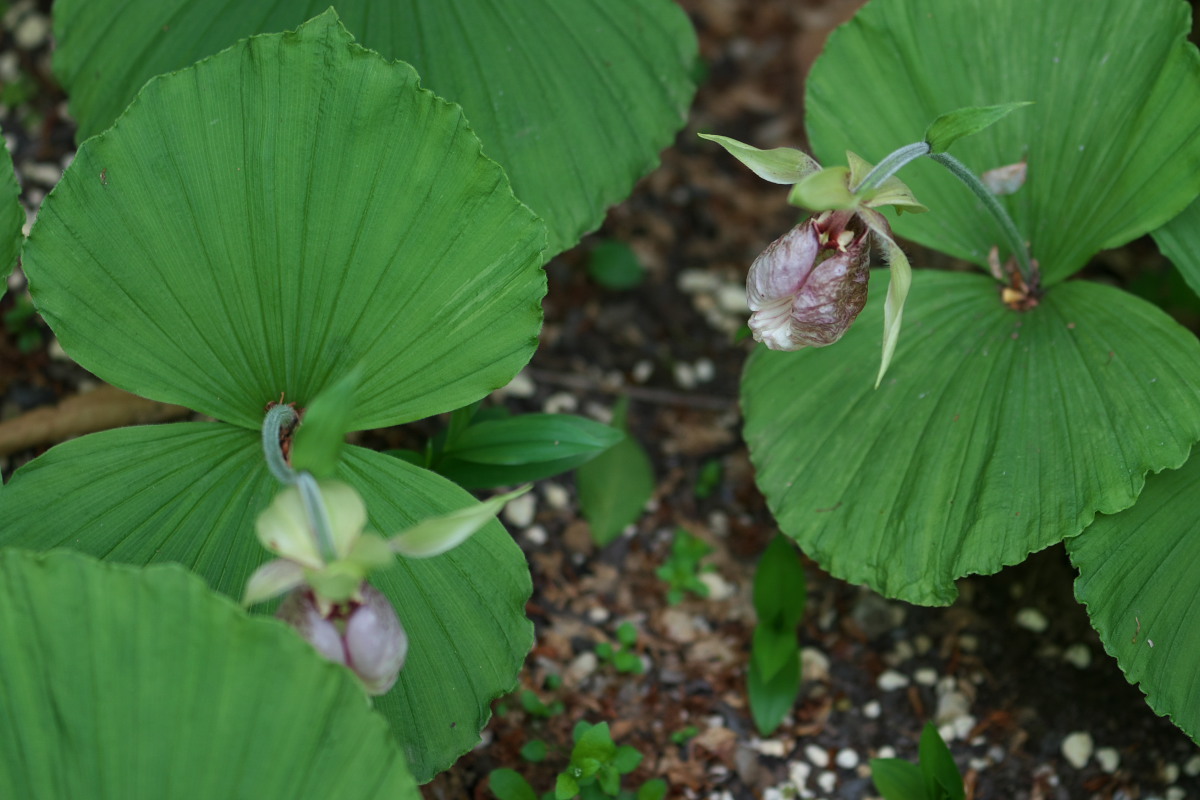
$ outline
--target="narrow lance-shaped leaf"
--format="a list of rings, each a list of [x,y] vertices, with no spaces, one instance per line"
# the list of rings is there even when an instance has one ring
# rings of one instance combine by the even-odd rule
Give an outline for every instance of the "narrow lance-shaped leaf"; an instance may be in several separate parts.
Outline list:
[[[330,476],[336,470],[345,441],[346,434],[351,430],[356,400],[356,393],[361,377],[361,370],[355,368],[318,395],[304,411],[301,423],[296,430],[292,441],[291,466],[297,470],[307,470],[318,478]]]
[[[1032,104],[1029,102],[1014,102],[998,105],[961,108],[940,116],[932,122],[926,130],[923,140],[930,145],[931,152],[942,152],[948,149],[954,142],[963,137],[973,135],[982,131],[999,121],[1018,108]]]
[[[875,382],[875,389],[880,386],[894,355],[902,323],[903,311],[912,282],[912,269],[905,253],[892,237],[890,227],[883,215],[869,209],[864,209],[860,213],[878,238],[878,244],[889,265],[889,282],[884,307],[883,340],[880,366]]]
[[[941,736],[936,726],[927,722],[923,729],[919,745],[919,755],[920,767],[925,776],[927,788],[931,797],[945,796],[948,800],[964,800],[965,794],[962,777],[952,755]]]

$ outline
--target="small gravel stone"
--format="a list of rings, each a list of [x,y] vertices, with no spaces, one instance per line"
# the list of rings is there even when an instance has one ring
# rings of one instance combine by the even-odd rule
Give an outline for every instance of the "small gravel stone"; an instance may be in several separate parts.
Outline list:
[[[840,768],[850,770],[858,766],[860,758],[857,752],[849,748],[843,748],[836,754],[835,762]]]
[[[1166,789],[1165,800],[1186,800],[1187,794],[1183,788],[1176,786],[1171,786]]]
[[[697,385],[697,378],[693,366],[685,362],[679,362],[674,365],[673,372],[674,379],[677,385],[684,389],[694,389]]]
[[[536,547],[544,546],[548,540],[548,534],[545,528],[539,525],[532,525],[524,530],[524,537],[530,544]]]
[[[837,777],[835,773],[828,771],[820,773],[817,777],[816,781],[819,787],[826,793],[832,793],[835,789],[837,785]]]
[[[788,778],[795,788],[802,790],[806,787],[807,781],[812,771],[812,767],[808,762],[798,760],[789,764],[788,769]]]
[[[55,186],[62,177],[62,170],[57,163],[28,162],[21,165],[20,172],[25,181],[41,185],[49,188]]]
[[[829,679],[830,662],[828,657],[818,649],[811,647],[803,647],[800,654],[802,681],[818,681],[823,682]]]
[[[810,744],[805,747],[805,757],[817,767],[822,769],[828,766],[830,762],[829,755],[827,750],[814,744]]]
[[[761,754],[772,757],[781,758],[786,754],[786,749],[785,744],[780,740],[772,739],[766,740],[751,740],[749,747]]]
[[[717,572],[704,572],[699,577],[700,581],[708,587],[709,594],[708,599],[718,601],[725,600],[733,596],[735,588],[731,583],[726,580]]]
[[[979,642],[978,637],[973,634],[963,634],[958,637],[958,645],[960,649],[966,652],[974,653],[978,650]]]
[[[717,290],[715,294],[718,308],[729,314],[743,315],[749,312],[747,301],[745,287],[739,284],[723,284]]]
[[[1090,666],[1092,658],[1090,648],[1086,645],[1082,643],[1077,643],[1068,647],[1062,654],[1062,659],[1067,662],[1080,669],[1085,669]]]
[[[865,718],[872,719],[876,719],[880,717],[882,709],[881,708],[881,704],[877,701],[873,700],[868,702],[863,706],[862,711]]]
[[[718,276],[706,270],[685,270],[679,274],[676,283],[679,290],[687,294],[694,294],[702,292],[714,292],[720,285],[720,280]]]
[[[936,684],[938,680],[938,674],[935,669],[928,667],[917,668],[914,674],[913,678],[916,683],[926,686],[932,686]]]
[[[592,607],[587,613],[588,620],[594,624],[600,624],[605,622],[610,618],[611,614],[605,607]]]
[[[595,672],[598,666],[598,659],[594,652],[588,651],[577,656],[565,669],[563,675],[564,683],[570,686],[579,686],[584,680]]]
[[[691,615],[677,608],[668,608],[664,610],[659,618],[664,634],[672,641],[684,644],[695,641],[698,634],[696,626]]]
[[[715,366],[711,359],[705,358],[699,358],[694,365],[695,378],[701,383],[706,383],[712,381],[715,376]]]
[[[531,494],[525,494],[508,502],[505,506],[503,512],[504,519],[518,528],[526,528],[533,522],[536,506],[536,498]]]
[[[555,510],[566,510],[570,505],[570,494],[562,485],[552,482],[547,482],[542,486],[542,490],[547,506]]]
[[[908,686],[910,681],[908,677],[894,670],[887,670],[878,677],[877,682],[878,688],[883,691],[891,691]]]
[[[516,375],[507,385],[500,390],[501,394],[514,397],[523,398],[528,398],[533,396],[536,392],[536,386],[533,380],[525,373],[521,372]]]
[[[1160,775],[1164,784],[1173,784],[1179,779],[1180,773],[1180,768],[1177,763],[1169,762],[1163,765]]]
[[[1061,746],[1061,751],[1065,759],[1076,769],[1081,769],[1089,762],[1094,750],[1094,744],[1091,735],[1086,732],[1075,732],[1066,736]]]
[[[651,376],[654,370],[654,366],[653,362],[644,359],[637,362],[634,366],[631,372],[631,376],[634,382],[641,384],[646,382]]]
[[[1097,762],[1105,773],[1113,774],[1119,766],[1120,762],[1120,757],[1118,752],[1115,748],[1109,747],[1096,749],[1095,756]]]
[[[51,27],[49,18],[42,14],[34,13],[24,17],[13,32],[14,40],[18,48],[26,50],[31,50],[35,49],[45,42],[49,35]]]
[[[1192,777],[1200,776],[1200,753],[1191,757],[1183,766],[1183,771],[1187,776]]]
[[[876,754],[876,757],[881,758],[892,758],[896,757],[896,751],[890,746],[885,745],[879,748]]]
[[[1019,626],[1036,633],[1042,633],[1046,631],[1049,626],[1048,621],[1044,615],[1036,609],[1031,607],[1025,607],[1018,611],[1016,617],[1016,622]]]
[[[549,396],[543,405],[543,411],[546,413],[571,413],[577,410],[578,406],[578,399],[573,395],[566,392],[558,392]]]
[[[913,644],[917,654],[922,656],[926,654],[932,649],[933,643],[930,637],[924,634],[919,634],[913,638]]]

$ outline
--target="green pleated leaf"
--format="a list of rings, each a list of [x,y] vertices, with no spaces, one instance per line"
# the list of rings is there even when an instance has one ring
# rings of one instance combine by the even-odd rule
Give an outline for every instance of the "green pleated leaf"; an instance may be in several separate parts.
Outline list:
[[[628,397],[622,397],[614,407],[612,425],[616,431],[625,433],[624,438],[579,468],[576,477],[581,509],[590,526],[593,539],[602,546],[613,542],[626,527],[638,519],[655,488],[653,467],[645,451],[634,437],[628,433],[627,417]]]
[[[251,572],[270,557],[254,536],[254,520],[281,488],[265,469],[258,433],[223,424],[187,423],[122,429],[86,436],[58,446],[19,470],[0,496],[0,544],[40,550],[64,545],[102,558],[139,564],[174,560],[202,575],[214,589],[239,598]],[[395,688],[375,702],[388,718],[418,780],[426,781],[479,741],[492,699],[509,690],[532,643],[532,630],[523,612],[532,587],[523,554],[499,523],[493,520],[456,549],[433,559],[405,560],[372,577],[372,583],[391,599],[409,635],[409,656]],[[366,502],[373,531],[394,532],[475,503],[471,496],[442,477],[375,452],[348,446],[336,477],[353,485]]]
[[[106,564],[67,551],[42,555],[0,550],[0,718],[0,792],[1,796],[144,800],[230,797],[280,798],[312,797],[418,799],[420,794],[383,719],[370,711],[362,690],[347,671],[322,660],[311,647],[279,622],[249,617],[228,600],[212,593],[199,578],[174,565],[141,570]]]
[[[540,323],[542,225],[512,196],[500,167],[483,156],[459,109],[420,89],[415,71],[362,50],[329,11],[294,33],[255,37],[184,71],[153,80],[111,130],[84,143],[57,189],[47,197],[27,246],[25,264],[35,302],[69,354],[114,385],[162,401],[179,403],[235,424],[258,428],[265,403],[281,399],[303,406],[357,365],[363,370],[350,430],[391,425],[466,404],[507,382],[533,352]]]
[[[1107,652],[1116,658],[1127,679],[1141,688],[1153,710],[1172,719],[1184,732],[1200,743],[1200,675],[1195,668],[1200,661],[1200,632],[1195,623],[1197,605],[1200,601],[1200,518],[1196,513],[1196,499],[1200,490],[1200,460],[1193,456],[1182,468],[1150,477],[1135,506],[1119,514],[1101,518],[1068,544],[1068,553],[1080,573],[1076,583],[1076,597],[1085,604]]]
[[[2,137],[0,137],[0,282],[8,277],[16,263],[22,240],[22,227],[25,221],[25,214],[18,199],[20,188],[17,182],[11,157]],[[0,283],[0,297],[6,292],[6,286]]]
[[[874,163],[896,148],[921,139],[928,121],[953,109],[1022,101],[1034,102],[978,135],[954,143],[955,155],[977,173],[1028,159],[1028,180],[1016,194],[1000,198],[1026,236],[1047,284],[1072,274],[1100,249],[1118,246],[1165,223],[1200,193],[1200,62],[1200,53],[1185,39],[1191,28],[1188,4],[1171,0],[1105,0],[1084,4],[1069,0],[891,0],[867,4],[852,21],[833,33],[807,80],[806,120],[816,156],[823,164],[837,164],[849,148]],[[900,175],[932,213],[895,221],[897,234],[983,265],[990,247],[1003,241],[972,194],[940,166],[923,158]]]
[[[873,759],[870,762],[872,780],[876,788],[883,796],[885,800],[931,800],[926,790],[924,776],[918,765],[901,759]]]
[[[953,580],[971,573],[991,573],[1053,543],[1080,533],[1098,513],[1114,513],[1134,503],[1147,472],[1180,466],[1200,434],[1200,342],[1154,306],[1118,290],[1082,281],[1054,286],[1032,312],[1015,312],[1001,304],[995,283],[985,276],[917,271],[905,315],[905,332],[887,377],[878,390],[871,389],[886,276],[873,275],[868,309],[836,347],[789,352],[755,351],[741,384],[746,434],[759,483],[780,526],[810,556],[835,575],[911,602],[948,605],[956,595]]]
[[[504,166],[519,197],[550,224],[550,253],[560,252],[601,223],[605,208],[627,196],[637,178],[657,165],[657,156],[683,125],[695,87],[691,74],[697,59],[697,41],[685,14],[670,0],[606,0],[602,2],[539,0],[341,0],[336,10],[364,46],[414,65],[430,90],[461,104],[489,154]],[[55,7],[55,70],[68,92],[81,139],[107,128],[146,80],[157,74],[177,70],[248,35],[290,29],[327,8],[329,0],[242,0],[232,14],[224,0],[60,0]]]
[[[362,379],[360,370],[352,370],[327,389],[319,394],[305,410],[302,422],[296,429],[292,441],[290,464],[297,471],[306,470],[321,478],[332,474],[336,469],[354,413],[357,388]]]
[[[1197,199],[1180,214],[1162,227],[1152,232],[1153,237],[1162,253],[1173,263],[1188,284],[1196,293],[1200,295],[1200,199]]]

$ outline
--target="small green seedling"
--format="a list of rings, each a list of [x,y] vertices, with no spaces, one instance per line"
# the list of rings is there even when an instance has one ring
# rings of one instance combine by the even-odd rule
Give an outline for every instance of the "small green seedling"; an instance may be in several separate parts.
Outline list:
[[[870,765],[875,786],[886,800],[965,800],[965,790],[961,775],[948,748],[933,723],[926,723],[921,736],[919,747],[919,762],[915,764],[901,759],[871,759]]]
[[[494,796],[499,800],[571,800],[576,797],[587,800],[664,800],[668,786],[663,779],[652,779],[644,783],[636,792],[621,788],[621,777],[634,771],[642,763],[643,755],[632,746],[618,746],[614,743],[607,722],[594,725],[581,720],[575,727],[573,734],[574,744],[567,767],[558,775],[554,791],[537,794],[529,783],[516,771],[509,769],[494,770],[489,776],[489,785]],[[540,752],[544,758],[544,744]]]
[[[689,725],[672,733],[670,738],[673,743],[680,746],[684,745],[693,738],[698,735],[699,729],[694,725]]]
[[[607,240],[599,243],[591,252],[588,267],[589,275],[602,287],[612,290],[628,290],[640,286],[645,278],[645,269],[634,251],[625,243],[614,240]]]
[[[715,567],[710,564],[701,566],[700,561],[714,550],[710,545],[679,527],[675,532],[669,558],[656,572],[657,576],[668,583],[667,599],[669,604],[677,605],[690,593],[700,597],[707,597],[709,592],[708,587],[699,577],[701,573],[714,571]]]
[[[788,538],[780,535],[771,542],[760,560],[754,581],[753,601],[758,620],[753,636],[751,659],[747,676],[747,686],[752,714],[759,732],[765,736],[774,731],[794,704],[799,690],[800,680],[799,646],[796,629],[803,616],[807,596],[804,570],[794,545]]]
[[[694,493],[697,498],[703,500],[711,496],[720,485],[722,474],[721,462],[715,458],[706,460],[702,465],[697,475],[694,487]]]
[[[527,689],[520,692],[519,699],[520,703],[525,712],[533,717],[548,718],[563,713],[565,705],[559,700],[555,700],[548,704],[541,699],[534,691]]]
[[[612,664],[618,672],[625,674],[642,674],[644,670],[644,663],[636,651],[637,633],[636,627],[631,622],[623,622],[617,627],[616,635],[618,647],[614,648],[613,644],[606,642],[598,644],[595,649],[596,654],[603,662]]]

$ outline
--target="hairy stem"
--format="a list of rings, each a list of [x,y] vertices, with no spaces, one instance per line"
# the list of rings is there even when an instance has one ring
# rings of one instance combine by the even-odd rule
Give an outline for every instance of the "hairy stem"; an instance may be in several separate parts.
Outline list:
[[[328,564],[338,557],[333,544],[332,526],[315,478],[308,471],[296,471],[287,462],[283,455],[279,442],[282,429],[297,420],[297,414],[290,406],[279,404],[268,409],[262,428],[262,441],[264,456],[269,470],[276,479],[287,485],[295,485],[300,493],[309,528],[313,533],[319,553]]]
[[[871,191],[877,189],[903,167],[913,161],[930,153],[930,147],[927,143],[922,141],[901,147],[884,158],[871,170],[857,186],[850,187],[850,191],[854,194]]]
[[[967,166],[947,153],[943,152],[929,156],[948,169],[974,192],[1001,227],[1010,249],[1017,260],[1019,269],[1026,286],[1033,288],[1038,286],[1037,275],[1024,241],[1014,222],[995,196]]]

